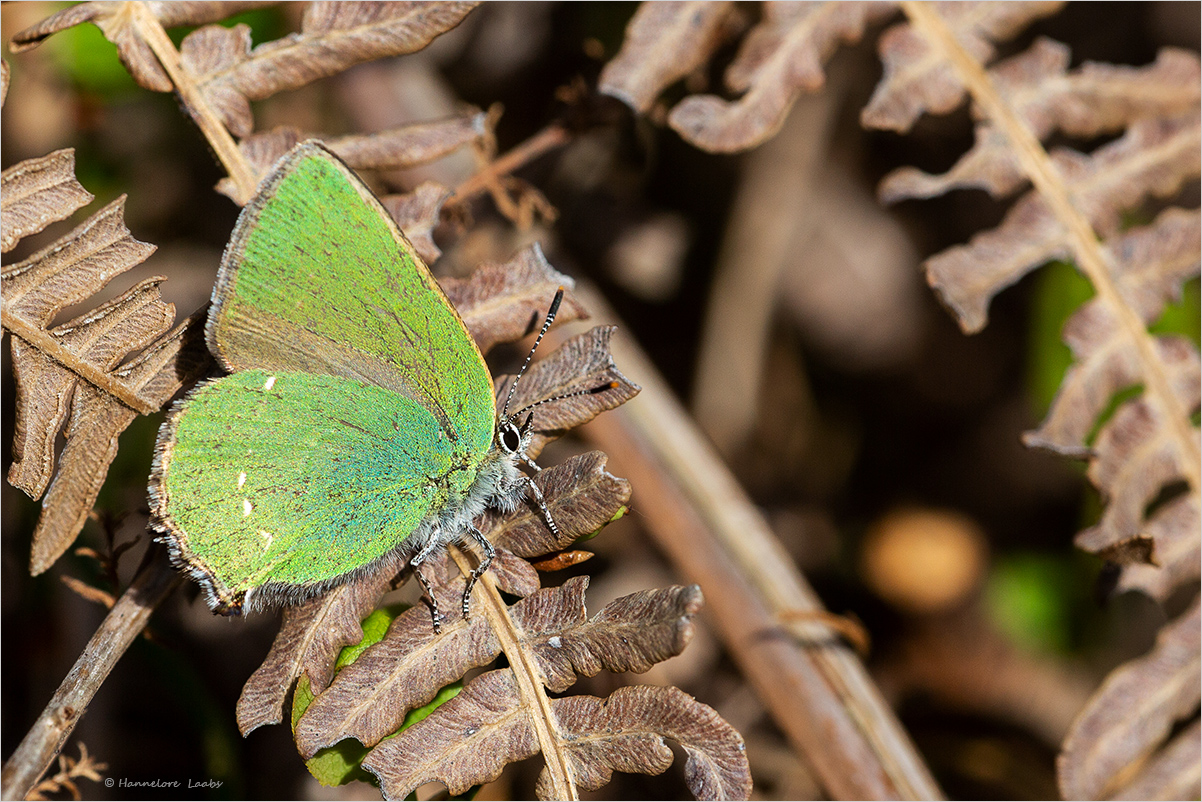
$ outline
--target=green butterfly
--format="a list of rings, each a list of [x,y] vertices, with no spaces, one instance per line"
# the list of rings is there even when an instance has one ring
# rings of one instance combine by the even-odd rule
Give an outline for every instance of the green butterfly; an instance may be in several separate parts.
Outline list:
[[[463,612],[466,617],[469,591],[493,560],[493,548],[472,523],[488,507],[512,511],[530,492],[552,531],[556,527],[536,486],[518,467],[523,463],[539,470],[525,453],[532,438],[532,414],[507,412],[517,378],[498,417],[490,372],[462,320],[384,207],[348,167],[317,142],[303,142],[283,157],[241,214],[222,259],[206,329],[207,346],[230,374],[200,385],[173,408],[159,434],[150,489],[152,521],[176,564],[202,584],[209,607],[226,615],[302,600],[366,573],[412,565],[433,606],[435,599],[418,567],[442,546],[471,536],[485,552],[464,590]],[[548,329],[564,292],[559,289],[539,337]]]

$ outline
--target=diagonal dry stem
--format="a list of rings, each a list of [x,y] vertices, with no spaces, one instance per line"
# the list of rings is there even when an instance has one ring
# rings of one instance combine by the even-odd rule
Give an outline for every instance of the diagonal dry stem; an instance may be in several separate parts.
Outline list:
[[[92,699],[126,649],[145,627],[153,610],[184,578],[167,564],[166,554],[155,548],[153,555],[119,599],[90,640],[40,716],[3,766],[0,799],[23,799],[59,753]]]
[[[1138,353],[1144,380],[1146,401],[1158,409],[1170,426],[1182,460],[1179,467],[1195,493],[1202,488],[1202,458],[1189,421],[1189,413],[1172,390],[1170,379],[1158,357],[1155,342],[1135,309],[1125,302],[1119,290],[1105,252],[1086,216],[1075,206],[1069,190],[1040,141],[1015,111],[1006,103],[989,77],[984,66],[961,46],[932,5],[914,0],[906,0],[901,5],[913,25],[957,69],[958,76],[984,114],[1011,143],[1023,170],[1055,216],[1069,233],[1069,243],[1079,269],[1090,281],[1100,298],[1116,315],[1120,329]]]
[[[582,433],[610,456],[615,470],[629,477],[636,493],[633,504],[661,548],[687,581],[699,583],[708,601],[705,614],[776,723],[814,769],[832,799],[937,799],[943,796],[920,755],[864,667],[826,621],[821,602],[770,529],[766,521],[632,338],[620,326],[611,342],[614,359],[644,387],[637,398],[583,426]],[[588,287],[578,285],[576,292],[598,322],[618,323],[600,295]]]
[[[451,197],[447,200],[447,204],[461,203],[488,189],[490,184],[511,173],[527,163],[549,151],[566,144],[571,140],[571,134],[561,125],[551,124],[519,145],[493,161],[458,186]]]
[[[105,393],[112,396],[128,407],[143,415],[155,414],[160,407],[150,405],[138,397],[137,390],[114,374],[83,358],[63,345],[61,340],[48,331],[30,323],[18,315],[11,315],[6,308],[1,313],[3,328],[28,343],[40,352]]]
[[[239,150],[232,136],[222,123],[220,118],[207,102],[199,86],[181,65],[180,56],[161,24],[144,2],[126,2],[126,6],[139,34],[154,53],[172,81],[183,103],[221,161],[236,188],[236,202],[243,206],[253,196],[257,183],[254,171]]]
[[[541,673],[531,653],[523,647],[519,630],[508,613],[508,609],[489,574],[481,575],[473,594],[477,603],[497,636],[517,683],[519,694],[524,705],[531,707],[531,718],[548,771],[555,800],[579,800],[567,753],[561,748],[562,739],[544,687]],[[450,546],[447,550],[464,576],[469,576],[473,568],[464,554],[456,547]]]

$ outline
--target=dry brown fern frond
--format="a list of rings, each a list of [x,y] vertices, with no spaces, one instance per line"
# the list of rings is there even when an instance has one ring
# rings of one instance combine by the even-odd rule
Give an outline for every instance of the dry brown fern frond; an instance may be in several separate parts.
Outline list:
[[[765,2],[761,20],[749,30],[725,74],[725,88],[736,97],[730,101],[716,95],[689,95],[674,106],[667,123],[687,141],[709,152],[736,152],[756,147],[777,133],[799,95],[820,90],[827,80],[823,67],[840,45],[856,43],[869,26],[897,13],[897,2],[830,2]],[[599,81],[599,91],[621,99],[639,113],[646,113],[662,90],[704,65],[725,37],[732,13],[729,3],[664,2],[642,4],[628,26],[622,49],[606,66]],[[866,125],[906,131],[924,110],[948,112],[961,102],[962,89],[944,61],[902,25],[884,35],[881,44],[886,73],[878,92],[864,112]],[[1037,18],[1056,13],[1063,2],[952,3],[943,5],[940,13],[962,36],[966,48],[982,61],[993,60],[994,43],[1009,39]]]
[[[1197,712],[1202,644],[1202,621],[1196,599],[1187,612],[1161,630],[1153,650],[1113,671],[1075,722],[1065,740],[1057,762],[1063,798],[1182,799],[1195,797],[1201,760],[1198,720],[1164,742],[1177,723]],[[1146,756],[1146,760],[1133,760],[1133,756]]]
[[[960,188],[982,188],[1000,199],[1029,186],[998,227],[926,260],[928,281],[968,333],[983,328],[992,296],[1050,260],[1071,259],[1097,292],[1071,319],[1063,332],[1075,359],[1042,426],[1023,437],[1026,443],[1090,461],[1089,476],[1107,501],[1101,520],[1076,538],[1078,545],[1124,567],[1119,587],[1141,589],[1158,599],[1198,580],[1201,518],[1199,431],[1192,421],[1199,407],[1199,354],[1187,338],[1151,334],[1148,328],[1199,269],[1199,211],[1168,207],[1146,225],[1125,229],[1123,215],[1150,202],[1162,203],[1200,175],[1199,60],[1196,53],[1166,47],[1152,64],[1140,68],[1088,62],[1072,70],[1066,45],[1040,37],[1024,52],[995,64],[996,44],[1012,38],[1030,23],[1059,9],[1058,2],[902,3],[908,21],[886,29],[878,42],[885,73],[860,118],[864,126],[906,132],[923,113],[949,113],[970,98],[976,123],[975,145],[944,175],[928,175],[908,166],[888,175],[879,188],[883,201],[929,197]],[[1180,719],[1196,714],[1198,657],[1184,633],[1196,624],[1196,608],[1166,628],[1154,655],[1117,671],[1087,706],[1065,744],[1059,769],[1066,798],[1114,794],[1197,796],[1198,727],[1185,727],[1161,752],[1153,754]],[[668,121],[683,137],[704,149],[717,152],[751,148],[775,133],[798,92],[822,85],[822,64],[838,41],[854,41],[885,4],[766,4],[762,21],[748,34],[726,75],[728,89],[746,93],[731,103],[712,96],[687,97],[673,109]],[[627,30],[627,43],[602,76],[601,88],[645,113],[661,90],[684,74],[645,56],[659,45],[691,70],[709,59],[718,25],[687,3],[654,8],[644,3]],[[1073,138],[1116,137],[1088,154],[1061,147],[1049,153],[1042,143],[1054,135]],[[1136,677],[1153,685],[1165,707],[1144,717],[1141,700],[1126,691]],[[1184,659],[1172,672],[1147,667]],[[1145,721],[1137,736],[1121,727]],[[1140,391],[1126,401],[1117,394],[1135,387]]]
[[[800,3],[776,2],[764,4],[763,19],[749,31],[725,74],[726,87],[739,98],[729,101],[715,95],[692,95],[680,101],[669,113],[668,124],[690,143],[710,152],[735,152],[755,147],[776,134],[799,95],[816,91],[826,82],[823,66],[840,44],[857,42],[868,25],[896,13],[895,3],[853,2]],[[667,2],[642,4],[628,26],[621,52],[604,68],[598,90],[623,100],[638,113],[645,113],[663,90],[705,63],[722,40],[731,10],[728,3]]]
[[[1166,48],[1148,68],[1087,64],[1070,71],[1067,47],[1041,38],[1025,52],[993,66],[975,49],[972,33],[932,6],[906,2],[908,21],[885,33],[880,44],[887,72],[862,118],[866,124],[906,130],[921,113],[948,111],[969,95],[978,121],[975,146],[944,176],[928,176],[907,168],[886,178],[880,191],[887,200],[935,194],[972,185],[1002,197],[1031,182],[999,226],[926,261],[928,280],[969,333],[984,327],[989,300],[1000,290],[1052,259],[1071,259],[1092,284],[1097,294],[1074,314],[1063,332],[1075,359],[1042,426],[1023,438],[1030,445],[1089,460],[1089,476],[1107,502],[1099,523],[1078,535],[1077,545],[1127,567],[1122,583],[1164,599],[1171,589],[1199,578],[1199,432],[1190,419],[1199,406],[1199,354],[1188,338],[1152,334],[1147,329],[1199,268],[1200,226],[1199,211],[1168,207],[1148,225],[1124,230],[1120,215],[1154,198],[1169,198],[1200,173],[1199,64],[1198,55]],[[1133,768],[1155,752],[1179,720],[1193,716],[1198,706],[1197,605],[1164,630],[1154,653],[1117,670],[1086,706],[1067,737],[1059,763],[1060,785],[1067,799],[1132,793],[1198,792],[1198,773],[1164,773],[1170,755],[1199,748],[1195,729],[1187,748],[1171,742],[1149,765],[1159,771],[1132,779]],[[1120,137],[1086,154],[1063,147],[1048,154],[1040,142],[1056,131],[1077,137],[1122,131]],[[1132,387],[1142,388],[1103,419],[1117,394]]]
[[[245,204],[271,165],[297,141],[322,136],[282,127],[256,134],[250,102],[295,89],[368,61],[415,52],[458,24],[477,4],[473,2],[391,3],[353,2],[307,4],[300,31],[251,48],[250,28],[242,23],[229,28],[213,23],[263,3],[219,3],[215,2],[147,3],[93,2],[71,7],[12,37],[15,53],[32,47],[57,32],[88,21],[96,25],[117,48],[123,63],[140,86],[153,91],[176,91],[183,105],[206,136],[229,175],[217,188],[240,205]],[[327,139],[327,144],[354,168],[401,168],[427,163],[468,144],[485,148],[492,136],[486,114],[469,108],[449,118],[366,135]],[[166,27],[202,25],[185,37],[178,52],[165,33]],[[413,221],[400,219],[402,227]]]
[[[17,392],[17,419],[8,481],[35,499],[46,495],[33,540],[30,568],[35,575],[44,571],[68,548],[87,520],[116,452],[118,437],[138,415],[156,412],[184,385],[206,371],[209,357],[202,341],[203,312],[172,328],[175,306],[161,302],[158,287],[164,277],[146,279],[117,298],[71,320],[52,327],[53,320],[64,308],[86,300],[115,278],[147,258],[155,247],[135,240],[123,222],[124,195],[57,240],[19,263],[5,265],[0,280],[4,299],[3,329],[10,333]],[[14,165],[0,177],[0,225],[5,253],[13,249],[21,239],[67,217],[93,199],[74,178],[74,151],[67,149]],[[61,430],[67,441],[56,461],[56,440]]]

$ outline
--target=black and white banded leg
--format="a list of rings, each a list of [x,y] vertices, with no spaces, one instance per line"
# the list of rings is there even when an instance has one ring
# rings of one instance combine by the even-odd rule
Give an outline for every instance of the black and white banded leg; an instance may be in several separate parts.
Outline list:
[[[421,565],[429,558],[440,545],[438,537],[433,537],[410,561],[410,565],[413,569],[414,575],[423,589],[425,595],[430,605],[434,634],[441,634],[441,618],[433,590],[428,580],[420,570]]]
[[[545,499],[540,489],[535,483],[532,477],[525,477],[527,489],[541,511],[549,529],[555,537],[559,537],[559,530],[552,517],[549,509],[546,504]],[[523,460],[536,474],[541,473],[542,469],[530,459],[527,458]]]
[[[483,557],[477,566],[468,577],[462,598],[462,614],[464,619],[468,618],[470,596],[475,584],[479,579],[490,567],[495,557],[495,550],[493,546],[474,525],[468,530],[472,537],[480,546],[483,551]]]

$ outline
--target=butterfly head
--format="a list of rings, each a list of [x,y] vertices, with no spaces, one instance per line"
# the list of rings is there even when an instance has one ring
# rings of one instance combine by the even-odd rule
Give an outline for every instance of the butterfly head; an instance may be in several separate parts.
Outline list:
[[[526,420],[519,425],[517,421],[518,415],[508,416],[499,421],[496,434],[497,447],[505,454],[516,461],[520,461],[525,459],[526,452],[533,438],[533,411],[526,415]]]
[[[498,448],[516,461],[527,461],[526,451],[532,441],[533,413],[529,411],[545,401],[537,402],[510,414],[509,409],[519,382],[527,370],[542,339],[552,324],[565,294],[565,288],[561,285],[557,290],[543,324],[521,368],[511,383],[504,405],[499,415],[496,430],[496,439]],[[525,420],[519,425],[517,421],[523,413],[528,413]]]
[[[533,439],[533,429],[534,409],[541,405],[586,395],[590,395],[615,389],[620,385],[617,381],[610,381],[597,386],[578,389],[541,399],[510,413],[509,408],[513,400],[518,384],[526,372],[541,341],[553,322],[565,294],[565,289],[561,285],[556,293],[540,330],[521,368],[511,383],[505,402],[498,417],[496,432],[496,446],[516,462],[522,462],[535,467],[526,453]],[[525,419],[519,424],[518,422],[525,413]]]

